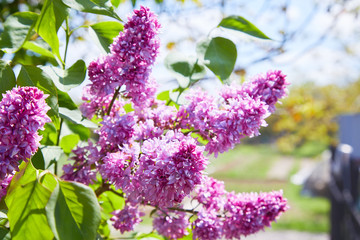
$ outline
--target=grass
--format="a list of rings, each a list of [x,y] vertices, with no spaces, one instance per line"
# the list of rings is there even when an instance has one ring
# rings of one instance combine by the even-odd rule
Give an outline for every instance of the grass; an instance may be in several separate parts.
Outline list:
[[[294,161],[292,167],[289,171],[288,179],[283,181],[267,179],[268,171],[275,162],[284,157],[277,150],[269,145],[243,145],[227,153],[220,155],[217,159],[213,160],[211,166],[212,172],[211,176],[224,181],[227,191],[244,192],[265,192],[283,189],[284,195],[288,200],[290,207],[288,211],[281,216],[277,223],[272,224],[272,228],[276,230],[280,229],[293,230],[312,232],[329,232],[329,216],[330,204],[327,199],[305,197],[300,194],[302,186],[294,185],[289,181],[290,177],[300,169],[301,163],[301,159],[297,153],[294,157],[284,156],[290,161]]]

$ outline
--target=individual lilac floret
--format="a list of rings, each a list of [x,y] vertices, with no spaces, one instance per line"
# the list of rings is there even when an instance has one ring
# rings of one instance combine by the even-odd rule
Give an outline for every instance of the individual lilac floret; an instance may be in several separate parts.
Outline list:
[[[121,233],[134,230],[134,226],[135,226],[142,221],[141,217],[145,215],[144,213],[139,211],[137,207],[128,204],[121,210],[117,210],[111,213],[114,215],[110,220],[114,222],[113,224],[114,228],[120,230]]]
[[[7,191],[7,189],[13,177],[13,174],[9,174],[2,180],[0,180],[0,201],[5,195],[6,197]]]
[[[254,233],[265,228],[265,226],[270,226],[270,223],[276,219],[280,214],[288,209],[287,200],[282,197],[282,192],[261,193],[260,194],[254,193],[250,193],[236,194],[232,192],[227,194],[227,202],[224,207],[226,212],[226,215],[223,228],[225,237],[229,239],[235,238],[239,240],[241,236],[246,236]]]
[[[162,214],[158,217],[154,218],[153,222],[153,226],[156,231],[160,234],[172,240],[175,239],[179,239],[187,235],[188,235],[188,231],[186,230],[190,225],[190,224],[184,212],[176,212],[175,216],[172,215],[175,213],[170,213],[166,215]]]
[[[184,135],[180,132],[168,131],[166,135],[161,138],[155,138],[144,141],[142,147],[142,154],[140,158],[140,164],[133,180],[134,187],[134,191],[130,193],[130,198],[153,205],[161,207],[169,207],[182,201],[184,197],[188,195],[193,190],[196,185],[201,183],[202,176],[202,172],[205,168],[207,164],[207,160],[203,154],[203,147],[197,146],[197,142],[192,138]]]
[[[43,129],[45,123],[50,122],[50,118],[45,113],[51,108],[46,104],[45,99],[47,96],[42,91],[35,87],[19,87],[5,93],[0,103],[0,179],[4,179],[7,174],[11,174],[14,170],[18,171],[18,165],[20,160],[26,161],[36,152],[42,138],[37,132],[39,129]]]
[[[103,121],[101,122],[103,125],[97,133],[99,134],[99,138],[98,145],[102,147],[102,152],[112,151],[116,151],[122,146],[131,142],[134,134],[134,126],[136,123],[136,118],[133,113],[129,113],[121,116],[117,115],[113,117],[109,116],[105,116]]]
[[[224,185],[224,182],[220,181],[217,180],[207,176],[203,176],[202,184],[198,185],[195,189],[195,194],[194,199],[195,199],[205,207],[206,209],[211,210],[215,210],[219,211],[223,206],[224,202],[224,198],[223,197],[226,192]]]
[[[202,212],[198,213],[197,218],[192,224],[193,231],[193,239],[204,240],[214,240],[221,239],[222,233],[222,222],[219,217],[216,216],[215,212]]]
[[[103,163],[99,167],[99,171],[105,181],[109,181],[109,183],[113,184],[117,189],[121,189],[127,192],[131,191],[131,186],[132,172],[133,168],[138,165],[138,158],[140,151],[138,144],[134,143],[131,147],[126,145],[117,152],[112,153],[108,153],[103,159]]]
[[[76,148],[73,152],[76,155],[70,159],[76,161],[72,164],[67,164],[63,166],[63,174],[62,179],[67,180],[79,182],[87,185],[94,182],[96,179],[96,166],[98,165],[98,161],[101,156],[96,146],[94,146],[89,140],[88,146]]]

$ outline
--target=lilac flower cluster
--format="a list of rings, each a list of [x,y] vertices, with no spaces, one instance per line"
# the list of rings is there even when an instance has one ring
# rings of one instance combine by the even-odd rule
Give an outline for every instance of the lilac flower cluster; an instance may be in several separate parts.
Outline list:
[[[88,146],[83,147],[79,147],[72,152],[76,155],[70,159],[75,161],[73,164],[67,164],[62,167],[64,172],[62,178],[65,180],[75,181],[80,182],[87,185],[94,182],[96,178],[96,167],[98,163],[98,159],[100,155],[98,150],[96,146],[94,146],[92,142],[88,140]]]
[[[129,193],[129,198],[140,203],[144,201],[153,205],[161,207],[170,207],[177,203],[181,202],[185,196],[189,195],[196,185],[201,183],[202,176],[202,172],[205,168],[207,164],[207,158],[204,157],[203,148],[197,145],[195,139],[184,135],[180,132],[169,131],[161,138],[156,138],[147,140],[143,143],[139,166],[132,181],[135,189]]]
[[[157,36],[160,26],[154,14],[148,8],[142,7],[138,10],[135,10],[133,15],[129,17],[128,21],[124,26],[124,31],[120,33],[118,37],[115,38],[113,43],[110,47],[110,54],[101,57],[89,64],[88,72],[91,83],[87,88],[83,98],[86,102],[81,106],[84,116],[92,116],[96,113],[104,113],[104,109],[109,108],[109,101],[117,90],[118,92],[122,86],[126,89],[123,92],[124,97],[130,98],[133,103],[137,106],[147,106],[156,93],[156,83],[153,79],[149,77],[152,66],[158,53],[159,44],[159,40]]]
[[[113,212],[113,216],[110,220],[114,222],[113,224],[114,228],[120,230],[121,233],[134,230],[134,226],[141,222],[143,222],[142,221],[141,217],[145,215],[144,213],[139,211],[138,208],[133,206],[129,204],[128,204],[121,210],[117,210]]]
[[[27,161],[37,150],[40,144],[41,136],[36,132],[40,129],[43,129],[45,123],[50,122],[50,118],[45,113],[51,108],[46,104],[45,99],[47,96],[42,91],[35,87],[19,87],[5,93],[0,103],[0,179],[3,180],[8,174],[12,174],[14,170],[18,172],[18,165],[20,160]]]
[[[113,212],[114,227],[122,232],[133,230],[135,225],[139,223],[142,214],[138,210],[138,206],[151,206],[156,209],[153,224],[154,229],[169,239],[178,239],[188,234],[188,227],[192,228],[194,239],[204,239],[239,238],[260,230],[267,226],[289,207],[281,192],[254,194],[236,194],[225,190],[224,183],[206,176],[204,171],[208,163],[205,152],[216,155],[232,148],[243,138],[260,135],[259,129],[267,124],[265,120],[275,109],[276,102],[285,96],[287,83],[285,76],[281,71],[270,71],[264,75],[259,75],[251,81],[242,85],[225,86],[215,98],[200,89],[193,90],[186,98],[188,102],[176,108],[154,98],[156,91],[156,81],[149,76],[160,44],[157,37],[159,26],[154,14],[142,6],[128,19],[128,23],[110,47],[110,54],[102,57],[91,63],[88,69],[91,84],[86,87],[83,98],[86,102],[81,106],[81,110],[86,117],[91,118],[95,115],[103,119],[100,128],[95,131],[99,136],[96,143],[75,150],[74,165],[64,165],[64,179],[79,181],[86,184],[96,181],[96,172],[100,173],[104,186],[111,184],[122,191],[127,203],[124,209]],[[185,198],[198,203],[197,208],[185,209],[181,205]],[[196,134],[208,143],[203,146],[192,135]],[[196,220],[191,223],[188,219],[197,214]]]
[[[275,103],[280,99],[286,96],[286,87],[288,83],[281,71],[269,71],[265,76],[261,75],[249,82],[239,86],[234,84],[230,86],[226,86],[221,90],[219,99],[215,99],[199,89],[194,90],[187,96],[188,104],[181,106],[177,115],[179,123],[178,127],[185,129],[193,129],[199,132],[200,136],[209,142],[205,149],[211,154],[216,154],[221,153],[233,148],[236,144],[240,143],[240,140],[246,136],[251,137],[258,136],[260,127],[267,126],[265,119],[275,110]]]
[[[172,240],[173,239],[178,239],[188,235],[188,231],[186,230],[190,225],[190,224],[184,212],[172,212],[173,216],[168,214],[160,214],[159,217],[154,218],[153,222],[153,226],[156,231],[162,235]]]

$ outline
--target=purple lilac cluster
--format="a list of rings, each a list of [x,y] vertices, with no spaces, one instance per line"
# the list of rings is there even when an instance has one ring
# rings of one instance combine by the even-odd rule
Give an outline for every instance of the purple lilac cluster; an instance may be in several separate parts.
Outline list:
[[[276,102],[285,96],[287,83],[285,76],[281,71],[270,71],[263,75],[259,75],[251,81],[242,85],[225,86],[216,99],[200,89],[193,90],[186,98],[189,103],[176,108],[154,98],[156,91],[156,82],[149,74],[158,52],[159,42],[157,35],[160,26],[154,14],[148,8],[142,7],[130,17],[119,35],[110,47],[110,53],[91,63],[88,69],[91,84],[85,88],[83,98],[86,102],[81,106],[81,110],[86,117],[91,118],[95,115],[102,117],[101,127],[95,132],[100,136],[97,143],[75,150],[75,165],[65,165],[63,178],[82,182],[87,184],[95,180],[97,170],[104,181],[122,190],[127,203],[124,209],[113,212],[114,227],[122,232],[133,230],[142,215],[137,208],[142,205],[150,205],[157,209],[153,223],[154,229],[169,239],[178,239],[188,234],[187,228],[192,227],[194,239],[204,239],[239,238],[258,231],[267,226],[289,207],[281,192],[254,194],[236,194],[225,190],[224,183],[203,174],[209,160],[204,156],[204,151],[216,155],[232,148],[243,138],[257,136],[261,127],[267,125],[265,120],[275,109]],[[196,209],[183,209],[181,205],[185,197],[199,204]],[[195,138],[191,137],[193,132],[208,142],[202,147]],[[191,225],[188,219],[197,214],[197,218]]]
[[[258,136],[260,127],[267,126],[265,119],[275,110],[275,103],[280,99],[286,96],[286,87],[288,84],[284,74],[280,71],[270,71],[265,75],[260,75],[248,83],[241,85],[237,85],[225,86],[221,91],[219,100],[198,89],[193,91],[187,96],[188,104],[180,107],[177,117],[179,123],[178,127],[184,129],[193,129],[198,132],[203,139],[207,140],[206,151],[216,154],[221,153],[233,148],[243,138],[247,136],[250,137]]]
[[[14,174],[8,174],[8,176],[7,174],[3,180],[0,180],[0,200],[7,194],[7,190],[8,186],[9,186]]]
[[[90,63],[88,69],[88,73],[91,83],[84,93],[83,98],[86,102],[81,106],[84,116],[91,116],[102,111],[109,107],[109,101],[107,100],[112,98],[115,91],[124,88],[122,92],[123,96],[130,99],[137,106],[148,106],[150,101],[154,96],[156,92],[156,84],[155,80],[149,77],[152,66],[158,53],[159,43],[158,33],[160,26],[154,13],[145,7],[141,7],[139,10],[135,10],[133,15],[129,17],[128,21],[124,26],[124,31],[117,36],[110,47],[110,53]]]
[[[100,155],[98,148],[90,141],[88,141],[88,146],[76,148],[73,152],[76,155],[70,159],[75,161],[73,164],[67,164],[62,167],[64,172],[61,178],[65,180],[75,181],[80,182],[87,185],[94,182],[96,179],[96,169]]]
[[[8,174],[12,174],[14,170],[18,171],[18,165],[20,160],[27,161],[37,150],[40,144],[41,136],[36,132],[40,129],[43,129],[45,123],[50,122],[50,118],[46,114],[50,107],[46,104],[45,99],[47,96],[42,91],[35,87],[19,87],[5,93],[0,103],[0,179],[3,180]]]
[[[190,224],[185,213],[184,212],[180,212],[176,211],[178,212],[174,212],[170,213],[173,215],[161,213],[163,214],[161,214],[153,220],[153,226],[156,231],[160,234],[172,240],[173,239],[179,239],[187,235],[188,235],[188,233],[187,229],[190,225]]]
[[[236,194],[233,192],[225,192],[223,183],[209,177],[205,177],[202,185],[197,186],[194,198],[202,205],[202,209],[198,215],[198,219],[192,223],[194,237],[199,240],[212,239],[218,239],[224,237],[227,239],[235,238],[239,240],[241,236],[245,236],[257,232],[265,227],[270,225],[280,214],[288,209],[287,202],[283,197],[281,191],[277,192],[263,193],[248,193]]]
[[[130,205],[132,204],[128,204],[121,210],[117,210],[113,212],[113,216],[110,220],[114,222],[113,224],[114,228],[120,230],[121,233],[134,230],[134,226],[141,222],[143,222],[142,221],[141,217],[145,215],[145,213],[139,211],[137,207]]]
[[[227,239],[238,238],[252,234],[260,230],[264,229],[265,226],[270,226],[270,223],[276,219],[280,214],[288,209],[287,202],[282,196],[282,192],[260,193],[261,194],[253,193],[246,193],[236,194],[232,192],[227,194],[227,202],[224,206],[225,211],[227,211],[223,226],[224,234]]]
[[[208,162],[203,153],[203,148],[197,145],[197,142],[192,137],[186,136],[180,132],[174,131],[168,131],[163,137],[150,139],[143,142],[139,166],[132,181],[134,191],[129,193],[129,197],[132,201],[148,203],[152,205],[166,208],[181,202],[185,196],[189,195],[196,185],[200,184],[203,172]]]

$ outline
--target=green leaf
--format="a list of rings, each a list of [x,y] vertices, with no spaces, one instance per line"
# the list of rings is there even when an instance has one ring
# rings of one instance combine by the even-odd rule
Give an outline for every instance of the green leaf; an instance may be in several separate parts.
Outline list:
[[[59,146],[42,146],[40,147],[44,157],[45,165],[45,169],[47,169],[55,173],[56,175],[61,176],[59,173],[59,171],[61,171],[63,164],[62,160],[62,156],[65,155],[63,152],[62,148]]]
[[[44,186],[40,181],[40,172],[33,167],[29,162],[27,163],[23,162],[20,167],[20,171],[15,174],[9,187],[7,196],[5,200],[9,209],[8,213],[8,217],[10,225],[11,236],[14,240],[18,239],[22,240],[43,239],[52,239],[54,236],[48,224],[46,216],[45,207],[51,195],[51,190]]]
[[[40,135],[43,137],[41,141],[39,142],[43,145],[56,145],[57,137],[57,131],[55,127],[52,123],[46,123],[44,127],[44,130],[39,130]]]
[[[86,72],[86,66],[84,61],[83,60],[79,60],[75,63],[69,68],[65,70],[61,69],[62,68],[49,66],[42,67],[42,70],[47,73],[47,74],[52,80],[57,88],[62,91],[66,92],[73,88],[78,86],[85,80]]]
[[[60,108],[60,115],[61,117],[70,121],[77,124],[80,124],[86,127],[91,128],[96,128],[99,126],[89,120],[83,118],[81,113],[78,109],[74,110],[70,110],[65,108]]]
[[[200,58],[202,58],[206,66],[219,78],[223,81],[227,79],[233,71],[237,56],[237,50],[235,44],[230,40],[225,38],[219,37],[215,37],[217,38],[207,39],[199,43],[197,46],[197,51]]]
[[[170,95],[169,90],[165,91],[164,91],[158,94],[157,97],[158,100],[167,101],[170,99]]]
[[[37,152],[32,156],[31,160],[33,165],[36,169],[40,169],[44,170],[45,168],[45,161],[42,153],[40,148],[38,148]]]
[[[145,240],[165,240],[166,238],[160,235],[155,232],[150,232],[152,233],[139,233],[135,235],[135,239],[140,240],[140,239]]]
[[[112,7],[110,2],[106,0],[62,0],[65,4],[71,8],[72,8],[79,11],[91,13],[104,15],[112,17],[120,21],[122,21],[120,17],[115,13],[113,7]]]
[[[206,73],[204,65],[198,63],[197,59],[192,57],[186,56],[178,52],[175,52],[171,53],[165,58],[164,63],[165,61],[165,66],[171,71],[176,78],[181,88],[187,88],[192,81],[196,81],[204,77]]]
[[[35,31],[42,37],[45,42],[47,42],[52,49],[53,53],[61,60],[59,49],[59,40],[57,34],[58,30],[67,16],[68,14],[67,7],[59,0],[46,0],[42,9],[40,15],[37,20],[35,27]]]
[[[243,32],[254,37],[260,38],[263,39],[271,39],[262,32],[254,25],[250,22],[244,18],[240,16],[238,16],[232,15],[234,16],[230,16],[223,19],[222,20],[218,26],[218,27],[222,27],[239,31]]]
[[[59,107],[63,107],[72,110],[74,110],[78,108],[77,106],[69,95],[68,93],[58,90],[58,99]]]
[[[10,233],[8,228],[1,226],[0,229],[0,239],[4,240],[5,239],[9,239],[11,238],[6,238],[6,236]]]
[[[132,5],[134,8],[136,4],[136,0],[131,0]]]
[[[59,108],[58,103],[57,90],[54,84],[47,74],[42,71],[41,69],[34,66],[22,66],[19,75],[17,79],[17,86],[34,86],[42,90],[45,94],[49,94],[49,96],[46,100],[47,104],[50,106],[51,110],[49,110],[47,114],[49,115],[56,128],[59,129],[60,125],[59,118]]]
[[[75,134],[71,134],[63,137],[62,138],[60,142],[60,146],[64,151],[66,153],[70,153],[75,146],[76,146],[80,139],[79,135]]]
[[[116,8],[120,5],[120,3],[124,1],[125,0],[111,0],[111,4]]]
[[[70,130],[75,133],[79,135],[81,140],[83,141],[87,141],[90,137],[91,132],[90,129],[89,129],[85,127],[80,124],[76,124],[72,122],[68,121],[66,121],[66,123]]]
[[[125,204],[125,199],[122,197],[112,192],[108,191],[107,191],[103,193],[102,193],[99,198],[99,203],[100,201],[103,212],[106,214],[106,220],[107,220],[112,216],[111,213],[112,212],[116,210],[120,210],[124,208]]]
[[[110,52],[109,47],[110,44],[112,44],[114,38],[119,35],[119,32],[123,31],[123,26],[121,23],[113,21],[110,21],[106,22],[102,22],[91,25],[90,26],[89,30],[90,36],[94,39],[95,43],[99,46],[100,49],[104,50],[104,52],[108,53]]]
[[[38,16],[38,14],[31,12],[18,12],[8,17],[4,23],[4,30],[0,37],[0,49],[8,53],[13,53],[20,49],[26,40],[30,37],[31,31],[36,20]]]
[[[92,189],[80,183],[72,182],[59,181],[59,184],[57,188],[53,193],[46,207],[46,211],[50,227],[54,233],[56,238],[60,240],[65,239],[82,239],[86,240],[91,239],[95,239],[97,234],[96,231],[101,220],[100,209],[97,199]]]
[[[4,61],[0,59],[0,101],[2,98],[2,93],[4,93],[8,90],[10,90],[14,87],[16,86],[16,80],[15,75],[12,69],[7,62]]]
[[[24,43],[23,48],[34,52],[46,57],[48,57],[56,61],[56,59],[53,53],[49,50],[47,44],[46,46],[45,42],[39,41],[28,41]]]

